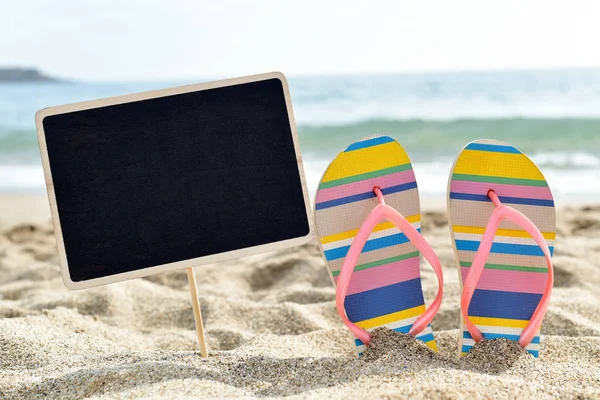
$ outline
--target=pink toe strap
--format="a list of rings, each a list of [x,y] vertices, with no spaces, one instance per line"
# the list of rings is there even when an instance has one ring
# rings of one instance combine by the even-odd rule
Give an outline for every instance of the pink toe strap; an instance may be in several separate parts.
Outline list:
[[[345,324],[357,338],[365,344],[370,342],[371,336],[368,331],[356,325],[348,319],[345,310],[344,303],[353,272],[359,257],[372,231],[381,220],[386,219],[393,223],[411,241],[433,268],[438,278],[438,292],[436,298],[423,314],[416,319],[410,329],[409,334],[415,336],[427,327],[438,311],[441,304],[443,292],[443,276],[441,264],[437,256],[431,247],[420,234],[403,215],[385,203],[380,189],[377,186],[374,190],[380,202],[369,214],[361,226],[357,234],[354,238],[341,268],[337,283],[336,296],[336,305],[339,314]]]
[[[469,306],[478,283],[483,271],[493,243],[496,232],[502,220],[507,219],[518,225],[528,232],[542,250],[548,265],[548,278],[544,292],[528,324],[522,332],[518,342],[524,348],[532,341],[540,327],[548,307],[554,280],[550,250],[543,235],[534,223],[523,214],[514,208],[502,205],[496,194],[490,190],[488,195],[496,206],[487,224],[483,237],[463,285],[461,301],[461,307],[464,323],[472,337],[477,342],[483,340],[483,336],[480,331],[471,321],[468,315]]]

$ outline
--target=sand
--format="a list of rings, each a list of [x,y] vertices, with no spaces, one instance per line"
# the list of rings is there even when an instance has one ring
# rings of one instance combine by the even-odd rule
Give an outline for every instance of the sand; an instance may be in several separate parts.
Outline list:
[[[600,206],[579,206],[558,210],[559,232],[555,258],[556,284],[547,316],[542,329],[541,359],[535,360],[511,341],[489,341],[477,346],[466,358],[458,359],[459,288],[445,214],[441,210],[424,213],[423,233],[440,255],[445,275],[445,296],[442,308],[432,324],[440,352],[435,354],[415,339],[386,330],[375,332],[372,345],[361,360],[354,358],[350,335],[336,314],[333,288],[316,243],[289,250],[197,268],[200,297],[211,356],[204,360],[197,354],[192,310],[184,271],[80,291],[68,291],[61,282],[51,224],[40,214],[21,209],[19,218],[9,217],[5,207],[0,213],[0,398],[233,398],[237,397],[350,398],[367,395],[371,398],[600,398]],[[428,265],[422,266],[426,300],[432,301],[437,285],[435,275]],[[13,200],[14,207],[24,204]]]

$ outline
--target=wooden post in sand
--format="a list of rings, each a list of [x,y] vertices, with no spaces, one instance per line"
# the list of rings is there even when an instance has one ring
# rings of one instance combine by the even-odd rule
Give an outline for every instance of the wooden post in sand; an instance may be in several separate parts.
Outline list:
[[[197,289],[197,285],[194,271],[193,267],[191,268],[187,268],[188,281],[192,304],[195,322],[196,330],[200,351],[201,357],[207,357],[208,353],[207,346],[205,340],[204,330],[203,323]]]

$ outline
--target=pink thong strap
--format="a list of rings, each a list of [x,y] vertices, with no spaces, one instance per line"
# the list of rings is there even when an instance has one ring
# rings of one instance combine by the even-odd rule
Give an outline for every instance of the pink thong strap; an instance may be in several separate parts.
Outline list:
[[[528,324],[522,332],[518,341],[521,347],[526,347],[533,339],[541,324],[548,307],[554,280],[550,250],[543,235],[534,223],[522,213],[511,207],[503,205],[494,191],[490,190],[488,196],[496,207],[488,222],[482,239],[467,276],[463,284],[463,290],[461,300],[461,307],[464,323],[472,337],[477,342],[483,340],[483,336],[480,331],[471,321],[468,315],[468,309],[477,285],[482,274],[493,243],[496,232],[502,220],[506,219],[515,223],[528,232],[542,250],[548,265],[548,278],[544,292]]]
[[[439,259],[431,247],[405,217],[393,208],[385,204],[382,193],[379,187],[375,187],[374,191],[380,203],[369,213],[352,242],[341,268],[337,284],[336,297],[336,304],[338,312],[343,321],[353,334],[366,345],[370,342],[371,336],[369,332],[350,321],[345,312],[344,303],[353,272],[359,257],[372,231],[381,220],[386,219],[395,224],[423,255],[433,268],[438,278],[438,292],[435,299],[422,315],[417,318],[409,330],[409,334],[415,336],[427,327],[438,311],[441,304],[443,292],[443,273]]]

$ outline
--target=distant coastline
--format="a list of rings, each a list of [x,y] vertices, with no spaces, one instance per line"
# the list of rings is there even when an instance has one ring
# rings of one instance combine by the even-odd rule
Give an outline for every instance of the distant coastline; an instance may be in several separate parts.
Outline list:
[[[58,82],[59,80],[46,75],[34,68],[4,68],[0,67],[0,83],[11,82]]]

